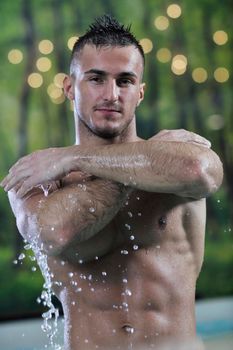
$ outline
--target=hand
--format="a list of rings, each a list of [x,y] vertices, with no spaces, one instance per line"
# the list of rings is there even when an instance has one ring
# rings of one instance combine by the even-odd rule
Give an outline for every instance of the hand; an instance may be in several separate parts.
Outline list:
[[[150,139],[153,140],[169,141],[186,142],[196,144],[209,148],[211,147],[211,145],[210,141],[209,141],[203,137],[195,133],[188,131],[184,129],[178,129],[174,130],[163,130],[161,131],[153,137]]]
[[[4,178],[1,184],[5,191],[8,191],[14,188],[18,196],[22,197],[34,187],[37,186],[47,185],[49,182],[60,179],[70,172],[72,171],[72,165],[70,159],[69,147],[62,148],[51,148],[37,151],[18,160],[14,166],[9,170],[9,174]]]

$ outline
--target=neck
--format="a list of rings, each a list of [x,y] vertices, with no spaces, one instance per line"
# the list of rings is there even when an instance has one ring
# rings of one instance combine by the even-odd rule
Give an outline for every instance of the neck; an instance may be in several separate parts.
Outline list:
[[[139,140],[139,137],[137,136],[136,127],[136,118],[134,118],[128,126],[126,130],[123,131],[120,135],[112,137],[113,138],[106,138],[99,136],[95,134],[80,120],[78,116],[75,116],[75,133],[76,137],[75,144],[77,145],[98,146],[112,144],[126,143],[130,142],[134,142]]]

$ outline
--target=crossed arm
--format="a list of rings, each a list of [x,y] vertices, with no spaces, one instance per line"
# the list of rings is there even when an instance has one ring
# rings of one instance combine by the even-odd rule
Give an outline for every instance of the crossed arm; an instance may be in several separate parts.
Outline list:
[[[47,248],[52,246],[51,253],[58,252],[74,239],[80,242],[87,240],[92,237],[110,222],[122,205],[127,196],[133,188],[151,192],[171,193],[196,199],[205,197],[217,190],[222,180],[222,165],[217,155],[210,148],[208,141],[198,135],[184,131],[166,131],[158,134],[148,141],[96,147],[94,150],[83,146],[73,146],[62,148],[54,148],[36,152],[19,160],[11,169],[8,176],[2,181],[2,185],[9,194],[12,208],[16,216],[20,232],[29,240],[36,235]],[[77,175],[66,185],[54,191],[46,197],[36,186],[62,179],[69,173],[72,178],[72,173]],[[84,174],[92,174],[92,178]]]

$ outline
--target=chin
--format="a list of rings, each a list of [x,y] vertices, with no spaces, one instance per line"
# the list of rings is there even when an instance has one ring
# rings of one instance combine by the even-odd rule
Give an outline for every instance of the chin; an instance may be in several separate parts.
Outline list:
[[[109,139],[114,138],[120,135],[122,133],[118,130],[108,130],[110,129],[106,130],[102,129],[103,130],[99,129],[94,129],[96,130],[92,130],[93,133],[98,136],[105,139]]]

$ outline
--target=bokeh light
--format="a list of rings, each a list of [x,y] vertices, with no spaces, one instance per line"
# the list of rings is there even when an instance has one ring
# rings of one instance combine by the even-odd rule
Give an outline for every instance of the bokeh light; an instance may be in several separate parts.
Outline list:
[[[173,73],[177,75],[181,75],[185,73],[187,68],[187,58],[183,55],[179,54],[175,56],[174,56],[172,60],[171,69]]]
[[[45,72],[49,71],[52,65],[51,60],[49,58],[45,57],[42,57],[37,60],[36,65],[39,71],[44,72]]]
[[[171,18],[175,19],[181,16],[182,11],[180,6],[177,4],[172,4],[168,6],[167,11],[167,15]]]
[[[162,31],[166,30],[169,26],[169,21],[167,17],[163,16],[160,16],[156,17],[156,18],[154,22],[155,27],[159,30]]]
[[[54,77],[54,85],[60,88],[63,88],[63,82],[66,76],[66,74],[62,73],[57,73]]]
[[[218,45],[224,45],[228,40],[228,35],[225,31],[221,30],[217,31],[213,34],[213,41]]]
[[[43,83],[43,76],[42,78],[41,74],[37,73],[32,73],[28,76],[28,80],[27,80],[29,85],[33,88],[39,88]]]
[[[146,54],[152,51],[153,47],[153,44],[151,40],[147,38],[144,38],[140,40],[140,43],[142,47],[145,54]]]
[[[52,83],[48,86],[47,91],[47,92],[51,99],[56,99],[60,98],[63,94],[63,93],[62,89],[58,87],[53,83]]]
[[[69,48],[72,52],[73,47],[75,43],[78,39],[78,36],[73,36],[69,38],[67,42],[68,49]]]
[[[10,63],[15,64],[19,64],[23,59],[23,55],[22,51],[21,51],[17,49],[13,49],[9,51],[8,55],[8,59]]]
[[[40,41],[38,45],[38,48],[41,53],[47,55],[45,54],[49,54],[53,51],[54,47],[53,43],[49,40],[45,39],[45,40]]]
[[[65,101],[65,97],[64,94],[59,97],[57,98],[51,98],[51,101],[55,104],[61,104]]]
[[[161,48],[157,51],[156,56],[159,62],[164,63],[166,63],[170,61],[172,56],[170,50],[166,48]]]
[[[206,81],[208,77],[207,71],[203,68],[201,67],[197,67],[199,68],[194,69],[192,73],[192,77],[194,81],[198,83],[202,83]]]
[[[207,125],[210,129],[215,130],[219,130],[223,128],[225,123],[224,124],[224,119],[221,115],[215,114],[210,116],[209,116],[207,120]]]
[[[217,68],[214,72],[214,77],[217,82],[222,83],[226,82],[229,78],[229,72],[226,68],[222,67]]]

